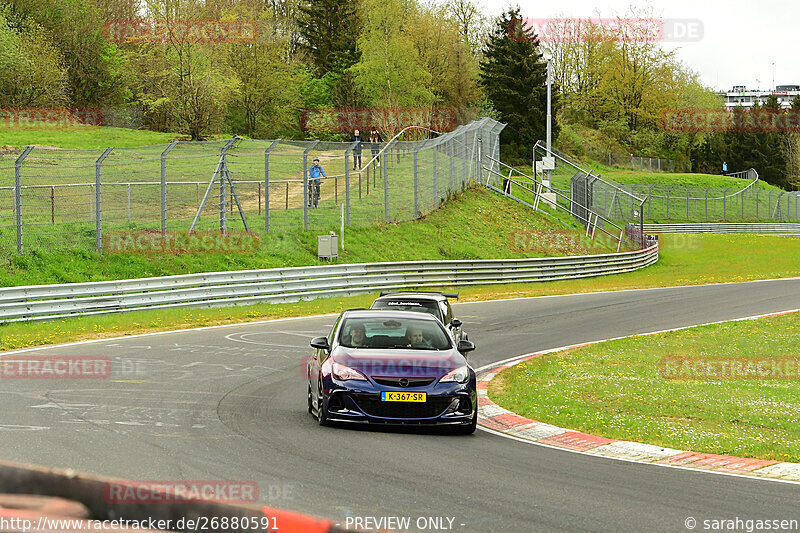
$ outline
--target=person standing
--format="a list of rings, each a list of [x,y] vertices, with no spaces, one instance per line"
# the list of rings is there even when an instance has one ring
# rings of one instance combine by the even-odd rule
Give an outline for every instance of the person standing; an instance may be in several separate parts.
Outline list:
[[[377,129],[373,126],[371,130],[369,139],[373,157],[373,159],[376,159],[377,165],[380,168],[380,159],[378,155],[380,148],[380,144],[383,140]]]
[[[722,168],[722,175],[728,176],[727,175],[728,167],[726,161],[723,161]]]
[[[319,202],[321,190],[321,177],[327,177],[323,169],[319,163],[319,159],[315,157],[312,164],[309,168],[308,175],[308,207],[312,207],[317,208]]]
[[[351,136],[350,142],[357,142],[358,144],[354,147],[353,152],[353,170],[360,170],[362,165],[362,144],[363,140],[360,134],[359,129],[355,129],[352,138]]]

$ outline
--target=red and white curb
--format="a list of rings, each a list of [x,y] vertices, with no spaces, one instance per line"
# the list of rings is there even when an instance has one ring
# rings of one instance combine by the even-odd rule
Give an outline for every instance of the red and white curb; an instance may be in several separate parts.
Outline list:
[[[576,345],[566,346],[522,356],[477,369],[477,387],[479,410],[479,425],[485,430],[515,439],[580,453],[629,461],[684,468],[727,474],[752,476],[788,482],[800,482],[800,464],[680,450],[640,443],[607,438],[576,431],[529,419],[507,410],[494,403],[487,394],[489,384],[494,377],[504,370],[542,355],[617,339],[607,339]],[[782,312],[743,318],[735,320],[751,320],[793,313],[800,310]],[[644,336],[687,328],[652,332],[634,336]]]

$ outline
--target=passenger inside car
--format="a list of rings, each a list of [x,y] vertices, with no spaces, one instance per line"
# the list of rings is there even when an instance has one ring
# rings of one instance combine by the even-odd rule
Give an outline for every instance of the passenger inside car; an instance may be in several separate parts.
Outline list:
[[[350,328],[350,337],[349,341],[345,343],[351,347],[367,347],[368,345],[366,336],[365,325],[357,323]]]

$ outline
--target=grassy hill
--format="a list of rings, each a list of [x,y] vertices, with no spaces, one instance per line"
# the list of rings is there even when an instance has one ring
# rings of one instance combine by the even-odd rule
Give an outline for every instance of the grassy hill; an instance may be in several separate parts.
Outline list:
[[[617,245],[600,240],[589,241],[578,228],[570,230],[559,223],[534,213],[514,202],[481,188],[471,188],[422,219],[399,223],[349,227],[345,231],[345,250],[340,252],[339,261],[350,263],[410,260],[477,259],[554,256],[608,252]],[[147,255],[143,254],[101,254],[83,249],[68,249],[34,250],[23,255],[12,255],[0,260],[0,286],[96,281],[217,271],[312,265],[319,264],[316,253],[318,231],[295,231],[286,233],[262,235],[257,252],[237,254],[212,253]]]

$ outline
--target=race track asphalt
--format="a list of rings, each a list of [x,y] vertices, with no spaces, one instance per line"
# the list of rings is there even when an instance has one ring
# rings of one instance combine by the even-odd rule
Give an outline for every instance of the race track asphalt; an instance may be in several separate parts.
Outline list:
[[[456,436],[427,431],[319,427],[306,410],[303,358],[309,354],[308,339],[328,332],[333,315],[158,334],[28,351],[24,355],[108,356],[116,362],[111,379],[36,380],[0,379],[0,459],[76,470],[99,475],[145,480],[255,480],[263,504],[331,518],[345,525],[345,517],[410,517],[413,526],[420,517],[450,517],[453,531],[473,532],[580,531],[686,531],[686,518],[705,519],[800,519],[800,485],[625,462],[526,444],[480,431],[471,436]],[[588,341],[800,308],[800,279],[456,304],[455,309],[478,348],[469,358],[474,368],[524,353]]]

